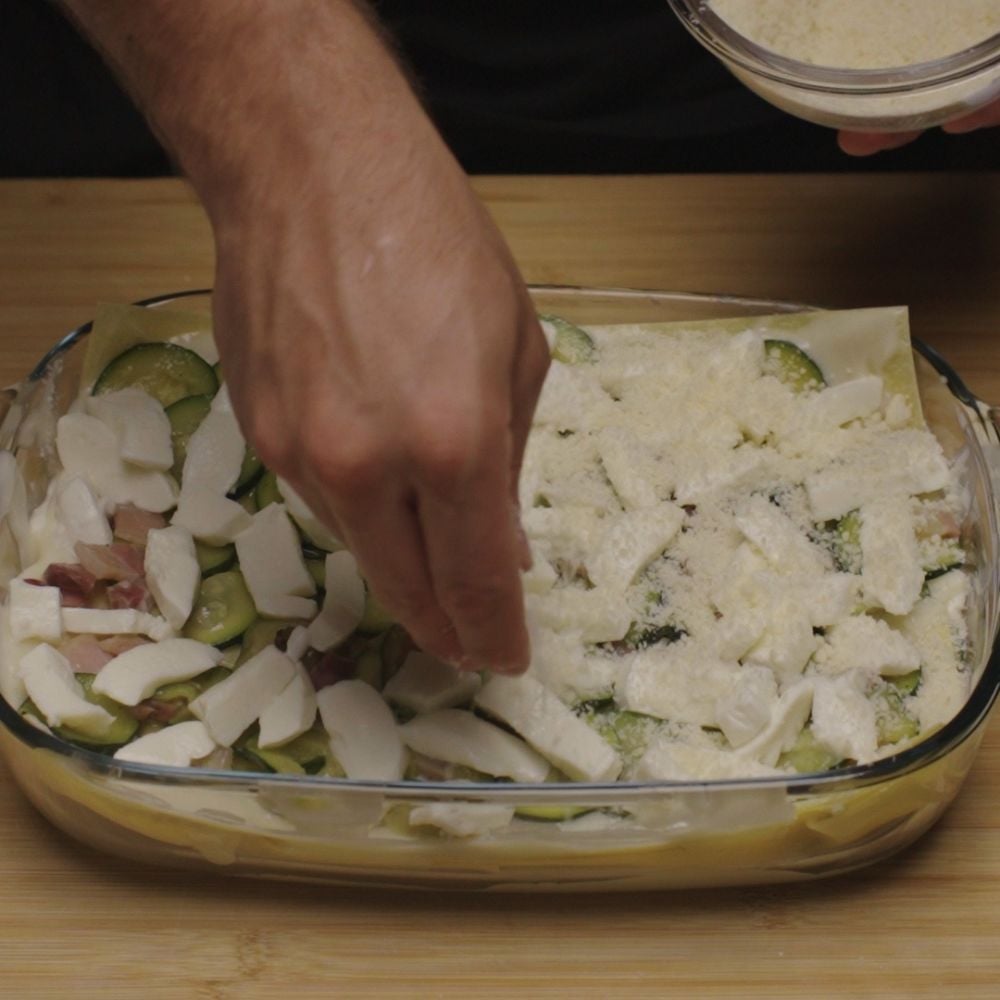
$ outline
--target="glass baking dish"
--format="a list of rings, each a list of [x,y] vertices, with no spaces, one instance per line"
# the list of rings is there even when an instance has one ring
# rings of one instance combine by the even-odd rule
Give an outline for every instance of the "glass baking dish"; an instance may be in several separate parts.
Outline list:
[[[37,728],[0,699],[0,750],[23,793],[56,827],[103,851],[145,862],[253,876],[394,887],[507,891],[654,889],[781,882],[833,875],[876,862],[911,843],[935,822],[958,791],[973,761],[1000,684],[1000,657],[994,653],[998,624],[998,538],[996,484],[1000,468],[1000,440],[990,408],[972,396],[956,373],[933,351],[918,343],[914,352],[925,416],[965,480],[971,509],[962,531],[974,587],[970,612],[972,688],[966,704],[953,719],[919,744],[875,763],[820,774],[724,781],[587,784],[386,783],[129,764],[73,746]],[[0,414],[0,447],[12,450],[36,499],[44,487],[54,419],[77,394],[87,323],[60,340],[24,382],[7,390]],[[735,297],[631,290],[536,287],[532,291],[538,309],[579,323],[664,322],[803,311],[807,306]],[[415,832],[404,820],[409,809],[432,804],[472,811],[516,807],[515,820],[488,834],[467,838]],[[145,307],[205,313],[211,308],[207,291],[147,299]]]
[[[870,131],[907,131],[925,129],[971,112],[1000,96],[1000,34],[986,38],[969,48],[929,61],[882,69],[857,69],[810,64],[770,50],[747,38],[717,14],[709,0],[667,0],[670,6],[690,33],[746,86],[779,108],[803,119],[831,127]]]

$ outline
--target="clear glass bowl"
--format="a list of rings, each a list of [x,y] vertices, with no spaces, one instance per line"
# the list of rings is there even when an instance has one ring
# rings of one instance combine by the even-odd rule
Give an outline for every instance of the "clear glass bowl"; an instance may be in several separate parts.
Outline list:
[[[126,764],[66,743],[28,724],[13,708],[0,700],[0,750],[22,791],[58,828],[103,851],[145,862],[245,875],[396,887],[498,890],[622,890],[746,884],[798,880],[840,873],[878,861],[909,844],[934,823],[958,791],[973,761],[1000,684],[1000,657],[994,653],[998,622],[998,531],[994,477],[1000,470],[1000,440],[989,408],[974,398],[951,368],[932,351],[918,345],[916,357],[926,417],[949,454],[958,463],[972,498],[972,511],[962,533],[969,553],[974,597],[971,612],[973,688],[958,716],[918,745],[875,763],[821,774],[734,781],[572,784],[385,783]],[[657,322],[800,311],[806,306],[733,297],[657,292],[546,287],[532,290],[539,309],[582,323]],[[0,446],[13,449],[34,486],[43,489],[52,419],[76,394],[87,324],[62,339],[25,382],[8,390],[0,431]],[[408,808],[428,804],[515,806],[522,812],[509,826],[478,838],[459,839],[431,833],[415,836],[400,818]],[[206,310],[211,301],[205,292],[143,302],[151,307]]]
[[[827,126],[862,131],[908,131],[928,128],[972,111],[1000,96],[1000,33],[971,47],[943,58],[892,69],[845,69],[813,65],[775,53],[743,36],[714,12],[710,0],[667,0],[690,33],[748,87],[779,108],[804,119]]]

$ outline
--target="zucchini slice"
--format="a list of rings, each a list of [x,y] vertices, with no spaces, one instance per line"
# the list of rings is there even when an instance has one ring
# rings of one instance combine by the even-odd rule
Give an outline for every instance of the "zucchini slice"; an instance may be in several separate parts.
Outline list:
[[[209,412],[211,405],[211,396],[202,394],[187,396],[178,400],[166,408],[166,414],[170,425],[174,459],[174,463],[171,470],[175,477],[180,480],[190,438]]]
[[[764,344],[769,372],[797,393],[824,388],[827,383],[818,365],[797,345],[790,341],[774,339],[765,339]]]
[[[581,328],[560,317],[551,315],[542,315],[538,318],[543,324],[547,324],[554,333],[551,352],[554,359],[566,364],[578,364],[592,362],[596,359],[596,350],[593,340],[588,333]]]
[[[208,544],[195,539],[195,553],[199,568],[203,576],[209,576],[215,573],[232,568],[236,560],[236,554],[235,545],[231,543],[217,546]]]
[[[113,716],[113,720],[108,729],[99,733],[87,731],[68,726],[54,727],[54,732],[67,741],[91,747],[117,747],[130,741],[136,733],[140,723],[128,708],[108,697],[91,691],[95,675],[84,673],[75,675],[86,700],[100,706]]]
[[[136,344],[110,361],[98,377],[91,392],[96,395],[129,387],[141,388],[158,400],[166,408],[187,396],[200,395],[213,396],[218,388],[218,381],[211,365],[193,351],[175,344],[157,342]]]
[[[240,570],[229,570],[205,577],[200,584],[192,612],[183,629],[183,636],[212,645],[223,645],[241,636],[257,618],[257,611]]]

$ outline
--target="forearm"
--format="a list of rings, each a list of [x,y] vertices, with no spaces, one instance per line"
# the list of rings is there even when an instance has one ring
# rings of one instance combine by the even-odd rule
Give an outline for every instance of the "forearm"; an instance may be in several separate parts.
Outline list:
[[[276,173],[286,177],[295,164],[324,162],[334,172],[365,161],[365,149],[387,151],[396,128],[412,137],[414,119],[423,119],[417,99],[363,7],[349,0],[213,0],[209,4],[192,0],[63,0],[64,7],[108,60],[214,216],[230,202],[257,202]]]

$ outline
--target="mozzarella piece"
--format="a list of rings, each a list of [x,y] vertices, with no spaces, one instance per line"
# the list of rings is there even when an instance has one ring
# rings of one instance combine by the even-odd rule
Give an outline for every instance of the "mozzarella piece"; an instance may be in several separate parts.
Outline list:
[[[182,474],[182,483],[186,486],[195,486],[221,496],[230,491],[237,481],[245,454],[246,444],[232,408],[227,387],[223,384],[213,398],[209,412],[189,439]]]
[[[817,667],[824,674],[839,674],[855,670],[886,676],[900,676],[911,672],[920,666],[920,653],[909,639],[884,621],[865,615],[856,615],[845,619],[827,630],[826,644],[817,654]]]
[[[94,691],[112,698],[122,704],[132,706],[149,697],[160,687],[166,684],[187,680],[203,673],[220,663],[222,653],[214,647],[188,638],[173,638],[159,642],[140,645],[121,653],[108,662],[96,675],[93,684]]]
[[[643,475],[643,467],[649,463],[649,457],[644,454],[641,443],[635,436],[622,428],[608,427],[600,430],[597,435],[597,447],[602,465],[616,493],[627,511],[653,507],[661,501],[652,480]]]
[[[297,534],[282,504],[273,503],[253,515],[250,525],[235,538],[238,561],[249,591],[258,609],[265,613],[276,614],[275,605],[270,600],[292,596],[307,597],[315,592],[315,584],[305,564]]]
[[[175,632],[166,620],[158,616],[133,609],[97,609],[64,607],[61,612],[64,632],[106,635],[133,634],[143,634],[156,641],[172,638]]]
[[[633,777],[640,781],[704,781],[776,776],[785,773],[761,763],[737,758],[730,752],[714,747],[682,744],[668,738],[655,738],[636,765]]]
[[[293,628],[286,642],[286,646],[285,653],[293,660],[300,661],[303,657],[309,648],[308,635],[307,627],[299,625]]]
[[[673,504],[665,502],[652,507],[631,511],[619,516],[604,533],[594,558],[587,564],[588,573],[595,586],[614,592],[621,592],[632,583],[641,570],[652,560],[662,553],[679,529],[684,519],[684,510]]]
[[[28,695],[43,715],[50,726],[66,725],[96,735],[108,729],[113,721],[113,716],[103,708],[86,699],[68,660],[50,645],[44,643],[37,646],[21,659],[19,669]]]
[[[342,550],[327,555],[325,562],[325,598],[320,612],[308,627],[310,646],[322,652],[336,646],[350,635],[362,620],[365,606],[365,584],[358,570],[356,561],[350,552]]]
[[[949,483],[948,467],[939,443],[932,435],[922,429],[904,428],[873,439],[867,439],[845,452],[835,461],[806,477],[805,486],[816,521],[832,520],[885,495],[915,495],[944,489]]]
[[[851,671],[834,678],[822,677],[815,679],[812,707],[812,730],[815,737],[842,758],[862,763],[871,762],[877,750],[877,723],[875,707],[862,691],[866,680],[864,671]]]
[[[508,826],[515,814],[514,808],[500,804],[488,803],[451,803],[438,802],[416,805],[411,809],[408,819],[410,826],[433,826],[452,836],[465,838],[482,835]]]
[[[682,640],[667,646],[655,646],[634,653],[624,658],[615,691],[616,698],[621,708],[674,721],[706,726],[716,726],[716,704],[738,681],[740,669],[736,664],[713,659],[708,650],[690,641]]]
[[[746,538],[760,551],[771,566],[780,571],[813,574],[820,573],[830,565],[830,557],[811,542],[784,512],[764,496],[757,494],[750,497],[739,507],[735,515],[735,522]]]
[[[171,520],[171,524],[186,528],[192,536],[208,544],[221,545],[229,543],[252,524],[251,514],[237,502],[207,488],[185,483],[180,492],[177,509]]]
[[[216,749],[216,744],[203,723],[197,720],[173,724],[158,731],[143,736],[119,748],[114,754],[114,758],[125,762],[164,766],[183,767],[189,766],[195,761],[207,756]]]
[[[148,532],[144,557],[144,569],[146,581],[155,599],[159,611],[173,628],[180,629],[191,614],[201,577],[195,546],[190,531],[179,525],[173,524],[159,529],[152,529]]]
[[[10,583],[8,595],[10,629],[15,641],[33,638],[48,642],[58,641],[62,635],[61,597],[58,587],[33,585],[14,578]]]
[[[490,775],[509,778],[515,781],[536,783],[544,781],[550,769],[548,761],[520,739],[468,711],[451,707],[416,716],[399,728],[404,743],[414,751],[434,759],[465,766]]]
[[[768,766],[774,766],[782,752],[791,749],[809,718],[813,696],[814,682],[811,678],[799,680],[784,691],[780,697],[768,725],[754,738],[733,752],[746,760],[755,760]]]
[[[315,546],[328,552],[343,548],[342,544],[336,537],[313,513],[305,502],[288,482],[278,476],[277,486],[289,514],[302,531]]]
[[[897,615],[907,614],[919,598],[924,582],[924,577],[910,500],[906,497],[880,497],[861,507],[860,543],[862,555],[862,581],[865,598],[871,603]]]
[[[90,544],[110,544],[113,540],[113,534],[109,520],[101,504],[85,481],[77,476],[68,477],[60,476],[54,482],[54,495],[56,503],[56,517],[73,541],[80,541]]]
[[[585,642],[592,643],[615,641],[624,637],[632,623],[632,612],[624,596],[619,592],[609,591],[605,588],[584,589],[575,587],[556,587],[547,593],[538,595],[533,594],[527,595],[526,604],[529,611],[539,624],[554,631],[577,631]]]
[[[391,711],[385,702],[371,686],[361,680],[346,680],[321,689],[316,696],[323,724],[330,737],[331,751],[349,779],[397,781],[404,776],[407,753]]]
[[[574,780],[589,781],[606,781],[615,779],[622,770],[622,761],[610,746],[551,692],[530,676],[513,678],[493,675],[489,678],[475,697],[475,703],[490,714],[504,722],[517,732],[543,756]]]
[[[95,492],[117,503],[132,503],[141,508],[153,512],[165,512],[175,505],[177,492],[174,480],[163,472],[126,465],[119,455],[117,438],[114,431],[97,418],[81,412],[68,412],[57,421],[56,445],[60,461],[69,475],[81,477]]]
[[[190,711],[204,722],[213,739],[221,746],[231,746],[248,727],[259,718],[268,706],[285,688],[296,674],[296,664],[288,657],[272,645],[266,647],[235,670],[229,677],[206,690],[189,704]]]
[[[414,650],[409,653],[401,667],[385,685],[383,695],[387,700],[417,713],[430,712],[452,707],[468,702],[481,686],[480,676],[474,672],[461,671],[425,652]]]
[[[173,465],[173,452],[170,423],[161,404],[148,393],[136,386],[88,397],[86,403],[88,412],[99,419],[113,430],[118,440],[119,454],[125,462],[144,468],[166,471]]]
[[[717,699],[715,707],[716,723],[732,747],[742,746],[759,734],[771,720],[778,700],[778,688],[773,672],[767,668],[749,663],[740,670],[734,686]]]
[[[313,618],[317,610],[316,602],[310,599],[293,595],[264,594],[259,596],[254,604],[262,617],[299,619],[307,620]]]
[[[876,375],[865,375],[849,381],[826,387],[804,400],[805,422],[814,426],[838,427],[856,419],[868,416],[880,408],[883,394],[883,379]]]
[[[309,730],[315,721],[317,710],[316,694],[309,676],[300,665],[295,674],[278,696],[261,713],[259,720],[258,746],[265,749],[284,745]]]

